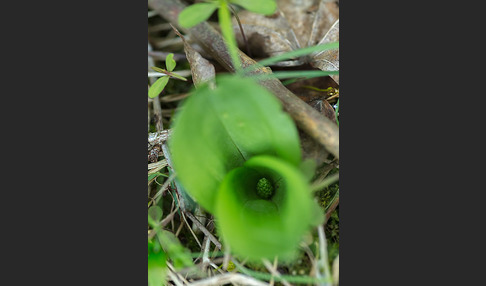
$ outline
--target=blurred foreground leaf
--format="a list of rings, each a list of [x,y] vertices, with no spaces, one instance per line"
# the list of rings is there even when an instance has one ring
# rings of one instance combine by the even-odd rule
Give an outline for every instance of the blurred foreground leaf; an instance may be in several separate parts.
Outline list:
[[[225,175],[231,170],[242,165],[251,156],[264,154],[276,156],[296,166],[299,165],[301,156],[297,130],[291,118],[283,111],[280,103],[273,95],[250,79],[226,76],[217,78],[217,87],[212,91],[208,85],[203,85],[192,93],[184,104],[181,112],[176,115],[174,131],[169,142],[173,160],[174,168],[178,175],[178,179],[194,199],[208,211],[213,212],[218,188]]]

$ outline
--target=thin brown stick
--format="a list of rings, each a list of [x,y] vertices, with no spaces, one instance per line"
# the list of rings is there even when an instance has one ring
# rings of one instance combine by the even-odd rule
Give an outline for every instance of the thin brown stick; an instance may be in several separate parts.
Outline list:
[[[183,223],[180,223],[178,228],[176,232],[175,231],[175,236],[178,237],[184,225]]]
[[[172,132],[172,130],[171,129],[167,129],[159,132],[151,133],[148,134],[148,149],[149,151],[154,147],[152,146],[157,145],[165,143],[169,138]]]
[[[207,235],[210,240],[220,249],[222,249],[222,246],[220,242],[204,227],[198,219],[193,216],[190,212],[185,212],[185,215],[191,219],[199,228],[205,235]]]
[[[277,271],[276,266],[277,265],[273,266],[272,265],[267,259],[263,259],[263,263],[264,265],[267,269],[272,275],[281,279],[280,283],[281,282],[284,286],[292,286],[287,281],[282,278],[281,274]],[[273,281],[273,276],[272,279]]]
[[[327,221],[331,216],[332,212],[335,211],[335,210],[339,204],[339,198],[338,196],[330,206],[327,212],[326,213],[326,223]]]
[[[160,101],[158,97],[158,95],[153,102],[152,101],[154,113],[156,120],[156,128],[159,132],[163,130],[162,115],[162,110]],[[149,55],[148,60],[148,66],[155,66],[155,64],[152,58]],[[151,85],[155,83],[156,78],[149,78]],[[150,43],[148,43],[149,48],[150,50],[152,49]]]
[[[165,61],[166,58],[168,54],[171,54],[168,52],[150,51],[148,51],[148,56],[149,56],[157,60],[160,60]],[[179,53],[171,53],[174,54],[173,59],[176,61],[183,60],[187,60],[185,54]],[[168,25],[169,27],[171,26],[169,25]]]
[[[249,44],[246,37],[242,26],[239,18],[236,11],[235,10],[232,5],[229,5],[230,8],[239,26],[240,31],[242,35],[244,43],[245,43],[246,49],[247,52],[249,57],[252,57],[251,51],[249,47]]]
[[[165,227],[168,223],[172,221],[174,216],[177,212],[179,209],[179,207],[178,207],[166,217],[162,220],[156,229],[152,229],[148,235],[149,240],[150,239],[154,237],[157,232]]]
[[[181,211],[183,220],[191,233],[195,239],[200,248],[202,248],[202,245],[196,235],[193,231],[189,224],[188,223],[186,218],[183,211],[182,213]]]
[[[169,269],[169,273],[173,272],[172,273],[175,275],[170,277],[173,278],[174,278],[174,276],[179,280],[180,280],[186,285],[190,284],[189,283],[183,276],[178,273],[174,267],[170,262],[166,262],[166,264]]]

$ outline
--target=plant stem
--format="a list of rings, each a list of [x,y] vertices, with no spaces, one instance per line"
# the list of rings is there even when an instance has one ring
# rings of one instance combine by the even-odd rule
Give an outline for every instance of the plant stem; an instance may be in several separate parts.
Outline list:
[[[241,70],[241,63],[236,42],[235,36],[233,32],[231,20],[231,14],[228,8],[229,4],[226,0],[220,0],[220,6],[218,10],[219,22],[222,34],[232,60],[234,66],[237,72]]]
[[[322,190],[323,189],[326,187],[327,187],[339,180],[339,173],[338,173],[328,177],[321,181],[314,183],[311,187],[311,189],[313,192]]]
[[[326,222],[330,219],[332,212],[335,211],[339,203],[339,190],[334,197],[331,204],[326,210]]]
[[[324,271],[324,277],[331,280],[332,278],[330,272],[330,268],[328,262],[327,243],[323,225],[319,225],[321,226],[318,226],[319,248],[320,252],[320,258],[317,264],[318,267],[322,267]],[[331,283],[324,283],[320,285],[332,285],[332,281]]]
[[[249,57],[252,57],[252,54],[250,49],[249,44],[246,37],[240,20],[237,14],[237,13],[234,8],[230,5],[229,6],[239,26],[240,31],[242,35],[242,37],[246,47],[246,52],[248,53]]]

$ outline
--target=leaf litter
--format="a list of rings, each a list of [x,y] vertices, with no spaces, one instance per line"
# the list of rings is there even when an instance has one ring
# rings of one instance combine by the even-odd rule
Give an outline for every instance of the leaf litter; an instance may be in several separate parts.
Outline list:
[[[328,260],[332,265],[332,275],[336,286],[339,268],[338,263],[338,207],[326,225],[326,232],[310,234],[300,257],[295,263],[285,264],[275,260],[272,265],[267,260],[261,265],[255,265],[238,260],[215,245],[221,245],[213,223],[214,218],[197,207],[188,217],[177,206],[187,200],[172,180],[168,183],[169,167],[161,149],[170,134],[169,128],[173,114],[181,100],[187,97],[191,86],[211,80],[223,69],[187,35],[183,36],[171,31],[166,22],[156,15],[155,11],[149,11],[149,29],[155,30],[149,36],[149,66],[155,62],[160,66],[164,65],[163,57],[158,55],[175,54],[178,67],[191,71],[189,82],[169,82],[165,91],[154,99],[149,99],[149,164],[153,165],[163,161],[162,168],[156,170],[162,174],[149,182],[149,207],[154,206],[153,194],[163,194],[158,204],[166,217],[152,216],[164,221],[164,233],[169,232],[171,236],[172,254],[176,260],[167,259],[167,285],[222,285],[227,282],[236,285],[290,285],[318,285],[313,278],[322,275],[315,267],[319,258],[320,241],[327,238],[330,249]],[[339,41],[339,3],[334,1],[292,0],[278,0],[278,11],[272,16],[264,16],[241,10],[238,14],[255,60],[274,56],[305,47]],[[339,76],[331,75],[332,81],[325,78],[303,79],[287,84],[288,88],[311,106],[336,123],[335,105],[339,95]],[[339,70],[339,50],[335,49],[296,58],[273,65],[273,69],[303,69],[316,68],[324,71]],[[327,158],[329,154],[324,148],[316,148],[317,144],[303,132],[299,132],[304,159],[313,159],[326,169],[338,170],[339,165],[337,160],[331,161]],[[329,207],[338,189],[337,183],[320,192],[323,196],[318,198],[323,206]],[[241,50],[246,50],[238,25],[233,18],[234,30]],[[160,101],[163,118],[153,118],[157,108],[154,100]],[[158,120],[165,120],[163,131],[154,129]],[[174,267],[174,262],[180,266],[180,256],[185,260],[183,267]],[[162,32],[152,27],[165,25]],[[188,262],[189,255],[193,255],[192,263]],[[150,77],[151,84],[156,81]],[[167,214],[173,215],[167,220]],[[211,239],[217,244],[210,244]],[[328,233],[330,227],[334,230]],[[204,274],[199,269],[205,269]]]

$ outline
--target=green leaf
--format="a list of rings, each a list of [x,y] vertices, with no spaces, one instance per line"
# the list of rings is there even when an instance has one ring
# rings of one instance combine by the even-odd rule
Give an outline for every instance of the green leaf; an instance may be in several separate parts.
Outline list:
[[[158,206],[152,206],[148,209],[148,213],[151,218],[156,222],[159,222],[161,220],[163,213],[162,209]]]
[[[175,60],[173,59],[174,55],[175,54],[171,53],[167,55],[165,61],[167,70],[170,72],[175,68],[176,64]]]
[[[160,78],[149,88],[148,95],[150,98],[154,98],[158,96],[163,90],[167,84],[169,79],[168,75]]]
[[[314,177],[315,171],[317,167],[316,161],[312,159],[306,159],[308,160],[303,161],[299,167],[299,168],[308,182],[309,181]]]
[[[178,18],[180,26],[186,28],[190,28],[206,20],[213,14],[214,10],[218,7],[216,3],[197,3],[187,7],[180,13]]]
[[[303,235],[313,223],[315,211],[318,207],[312,199],[311,193],[305,177],[301,173],[299,169],[285,161],[268,155],[252,157],[244,165],[229,172],[221,184],[217,197],[216,216],[220,231],[225,241],[236,254],[255,260],[262,258],[272,258],[277,255],[283,259],[291,258],[298,246]],[[268,200],[259,199],[256,189],[258,182],[261,177],[269,178],[275,186],[275,194]]]
[[[183,105],[182,111],[176,114],[174,130],[169,142],[174,168],[177,173],[179,181],[193,198],[203,207],[211,213],[214,209],[217,191],[222,180],[230,170],[243,165],[245,161],[253,156],[265,154],[278,157],[297,167],[300,163],[301,157],[298,133],[293,121],[282,109],[280,102],[270,93],[251,79],[232,76],[217,77],[217,87],[213,90],[204,85],[195,90]]]
[[[194,265],[192,259],[190,251],[182,245],[176,236],[172,233],[166,230],[162,230],[158,236],[159,241],[164,251],[172,262],[175,268],[179,269],[185,267],[189,267]]]
[[[156,177],[157,177],[159,173],[155,173],[153,174],[149,174],[148,177],[148,181],[150,181]]]
[[[167,269],[166,264],[166,257],[164,251],[157,252],[159,253],[151,252],[148,255],[148,286],[161,286],[165,285],[165,278]]]
[[[230,0],[229,2],[240,5],[241,6],[247,10],[257,13],[266,15],[270,15],[274,13],[276,11],[277,5],[275,0]]]

